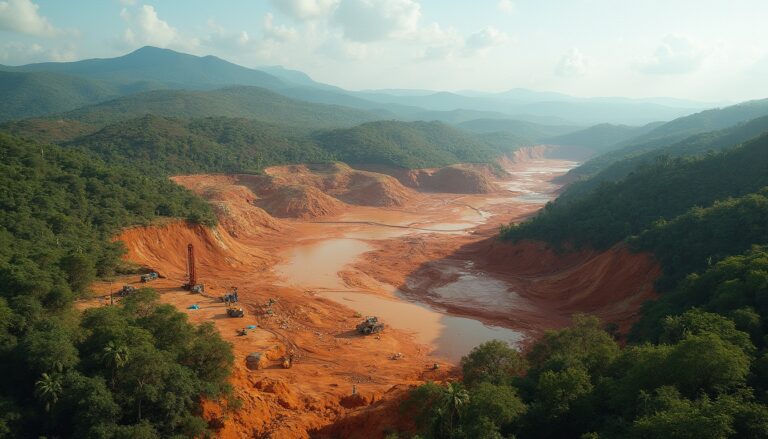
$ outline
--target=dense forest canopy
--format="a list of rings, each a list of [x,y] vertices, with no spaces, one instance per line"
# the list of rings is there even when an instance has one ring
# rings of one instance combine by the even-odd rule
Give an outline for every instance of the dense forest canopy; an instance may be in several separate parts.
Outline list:
[[[96,276],[109,276],[121,269],[122,246],[109,238],[123,227],[150,223],[161,218],[183,218],[211,226],[216,220],[211,209],[203,200],[165,179],[149,177],[129,168],[111,166],[81,151],[29,142],[0,133],[0,336],[0,403],[0,437],[146,437],[199,436],[206,430],[206,424],[199,416],[199,397],[206,395],[214,398],[227,392],[226,378],[232,362],[231,350],[210,325],[196,327],[186,322],[186,316],[167,305],[158,305],[156,292],[147,289],[123,302],[125,306],[91,309],[82,314],[72,308],[72,300],[84,293]]]

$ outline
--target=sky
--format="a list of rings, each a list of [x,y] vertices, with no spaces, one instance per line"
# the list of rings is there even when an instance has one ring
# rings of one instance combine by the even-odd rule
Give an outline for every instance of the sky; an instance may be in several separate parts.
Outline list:
[[[45,61],[63,61],[120,56],[147,44],[199,55],[213,55],[249,67],[278,65],[303,71],[319,81],[351,89],[409,88],[454,91],[502,91],[517,87],[566,93],[579,96],[673,97],[710,102],[731,102],[768,97],[768,0],[308,0],[0,0],[0,64],[15,65]]]

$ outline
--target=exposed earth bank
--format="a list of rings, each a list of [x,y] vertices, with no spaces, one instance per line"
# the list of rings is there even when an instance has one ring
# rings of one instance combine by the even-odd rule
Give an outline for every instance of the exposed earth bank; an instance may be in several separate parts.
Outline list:
[[[642,301],[654,295],[652,284],[659,271],[652,258],[617,247],[605,252],[556,253],[538,243],[503,244],[493,239],[500,224],[520,220],[534,213],[561,188],[552,181],[576,163],[545,158],[546,147],[521,151],[501,162],[505,172],[471,164],[438,170],[405,171],[367,167],[362,171],[342,164],[272,167],[263,175],[202,175],[174,177],[175,181],[213,202],[220,224],[212,229],[180,223],[129,229],[117,237],[128,249],[127,259],[157,271],[164,277],[150,285],[162,292],[162,300],[185,310],[193,322],[212,321],[235,348],[236,366],[231,380],[241,406],[228,408],[216,401],[204,402],[204,411],[219,438],[382,437],[388,431],[412,429],[396,408],[409,387],[427,380],[443,380],[455,375],[452,365],[470,348],[458,342],[466,338],[475,343],[499,334],[522,345],[544,330],[565,325],[572,313],[589,312],[626,329],[635,317]],[[178,288],[185,281],[187,244],[194,244],[200,277],[207,289],[204,295],[191,294]],[[365,337],[357,334],[354,328],[368,311],[388,316],[383,334]],[[246,318],[228,318],[219,298],[229,287],[238,286]],[[245,360],[251,352],[263,355],[262,369],[250,371]],[[282,360],[292,352],[296,361],[290,369],[281,368]],[[94,287],[102,293],[116,286],[103,284]],[[245,336],[237,336],[238,329],[253,325]]]

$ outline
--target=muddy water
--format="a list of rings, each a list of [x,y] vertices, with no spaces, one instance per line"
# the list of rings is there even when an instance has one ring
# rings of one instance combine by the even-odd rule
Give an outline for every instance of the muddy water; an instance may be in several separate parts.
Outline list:
[[[487,326],[476,320],[448,315],[427,305],[410,302],[401,298],[391,299],[362,292],[325,291],[317,293],[321,296],[345,305],[364,315],[376,315],[387,324],[399,329],[411,332],[419,343],[435,347],[431,354],[457,362],[474,347],[483,342],[493,339],[505,340],[513,346],[524,338],[521,333],[505,328]]]
[[[354,239],[343,238],[341,239],[330,239],[310,244],[298,246],[285,255],[288,262],[275,267],[275,272],[284,279],[285,285],[310,289],[325,288],[336,289],[345,288],[344,284],[337,274],[342,268],[353,261],[358,256],[373,249],[371,246],[362,241]]]
[[[575,166],[575,162],[540,160],[510,169],[514,177],[500,185],[511,192],[507,195],[484,197],[480,206],[464,204],[464,197],[447,197],[439,211],[423,212],[371,209],[343,215],[332,222],[313,224],[313,242],[299,244],[283,255],[284,262],[274,269],[283,280],[283,284],[314,291],[321,296],[347,306],[364,315],[378,315],[386,324],[398,329],[412,332],[418,342],[431,346],[435,355],[455,361],[479,344],[492,339],[502,339],[514,345],[523,339],[522,333],[505,328],[488,326],[474,319],[454,316],[429,305],[410,301],[390,285],[381,285],[382,292],[388,293],[391,298],[352,289],[346,286],[338,274],[362,254],[374,248],[365,241],[390,239],[416,233],[464,233],[488,221],[492,214],[480,208],[484,206],[505,203],[544,204],[554,198],[559,186],[550,182],[551,178]],[[512,313],[526,308],[526,303],[504,282],[477,271],[470,266],[453,266],[449,264],[440,267],[446,274],[454,275],[455,281],[428,290],[438,304],[456,304],[485,309],[503,309]],[[446,222],[440,218],[453,217],[455,222]]]

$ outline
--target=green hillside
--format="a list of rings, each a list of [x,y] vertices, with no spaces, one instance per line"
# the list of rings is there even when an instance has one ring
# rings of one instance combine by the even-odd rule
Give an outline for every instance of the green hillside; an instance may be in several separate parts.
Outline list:
[[[499,119],[481,118],[458,123],[457,126],[468,131],[480,133],[503,132],[510,132],[533,141],[539,141],[545,138],[561,135],[575,131],[579,127],[560,125],[545,125],[526,121],[509,119]]]
[[[508,143],[499,138],[474,136],[439,122],[413,122],[380,121],[363,124],[349,129],[340,129],[322,133],[315,137],[320,147],[332,154],[334,158],[349,163],[379,164],[412,168],[435,167],[459,163],[491,163],[502,154],[513,150],[522,144],[522,139],[508,138]]]
[[[119,122],[110,125],[96,132],[65,143],[67,147],[84,149],[113,164],[139,169],[144,172],[162,175],[173,175],[206,172],[259,172],[265,167],[280,164],[328,161],[330,156],[306,138],[291,137],[285,134],[285,128],[246,119],[218,117],[186,120],[148,115],[142,117]]]
[[[718,200],[733,196],[742,196],[759,190],[768,184],[768,134],[733,149],[699,158],[660,159],[639,169],[624,179],[613,183],[606,183],[585,197],[569,202],[556,201],[545,208],[540,215],[520,225],[507,228],[502,235],[506,239],[518,239],[527,238],[540,239],[558,245],[592,246],[598,248],[606,248],[630,236],[639,234],[661,219],[670,220],[696,206],[707,206]]]
[[[0,121],[5,121],[67,111],[83,106],[99,102],[119,96],[120,92],[117,88],[106,83],[65,75],[50,73],[29,73],[0,71],[0,100],[3,104],[0,108]]]
[[[570,172],[569,175],[577,177],[591,176],[601,171],[613,163],[664,147],[668,146],[694,135],[723,129],[758,118],[768,115],[768,99],[745,102],[732,106],[704,111],[670,121],[638,137],[627,142],[616,150],[597,157]]]
[[[694,135],[676,143],[617,161],[608,166],[593,176],[570,185],[561,196],[561,200],[571,200],[587,194],[605,182],[616,181],[628,175],[642,165],[667,158],[704,154],[711,151],[717,151],[730,146],[747,141],[763,133],[768,131],[768,115],[754,120],[721,130]]]
[[[617,148],[617,145],[642,135],[657,127],[662,123],[653,123],[639,127],[623,125],[603,124],[596,125],[583,130],[577,131],[562,135],[544,139],[543,143],[567,146],[576,146],[590,149],[598,153],[603,153]]]
[[[286,86],[280,79],[263,72],[243,67],[212,56],[201,57],[156,47],[146,46],[128,54],[115,58],[93,59],[71,62],[55,62],[32,64],[11,68],[17,71],[64,73],[92,79],[106,80],[116,83],[133,83],[139,81],[151,82],[161,86],[155,88],[217,88],[228,85],[242,85],[263,87],[272,89]]]
[[[73,299],[84,294],[96,276],[110,276],[126,268],[120,258],[124,250],[120,243],[111,242],[112,235],[125,227],[150,223],[160,218],[185,218],[206,224],[215,224],[215,216],[207,203],[164,178],[150,178],[137,170],[109,166],[87,154],[50,145],[31,143],[0,133],[0,274],[0,374],[0,437],[145,437],[204,436],[208,425],[199,415],[199,397],[220,398],[229,392],[226,381],[234,359],[230,348],[210,325],[192,326],[185,315],[169,305],[160,305],[156,291],[144,289],[122,301],[122,306],[98,307],[83,311],[73,308]]]
[[[296,126],[298,130],[350,126],[378,118],[374,113],[337,106],[308,103],[290,99],[262,88],[254,87],[232,87],[209,91],[167,90],[151,91],[127,96],[99,104],[89,106],[61,114],[60,118],[73,119],[84,123],[97,124],[106,124],[149,114],[182,118],[195,118],[217,116],[249,118],[269,123]]]
[[[513,150],[525,142],[507,133],[472,135],[440,123],[373,122],[351,128],[317,132],[314,136],[297,134],[293,128],[241,118],[214,117],[210,118],[184,119],[148,115],[114,123],[92,133],[83,135],[63,143],[66,147],[80,149],[97,156],[111,164],[136,168],[155,175],[172,175],[205,172],[259,172],[269,166],[286,164],[326,162],[334,160],[350,163],[379,164],[410,168],[442,166],[466,162],[493,163],[499,155]]]

